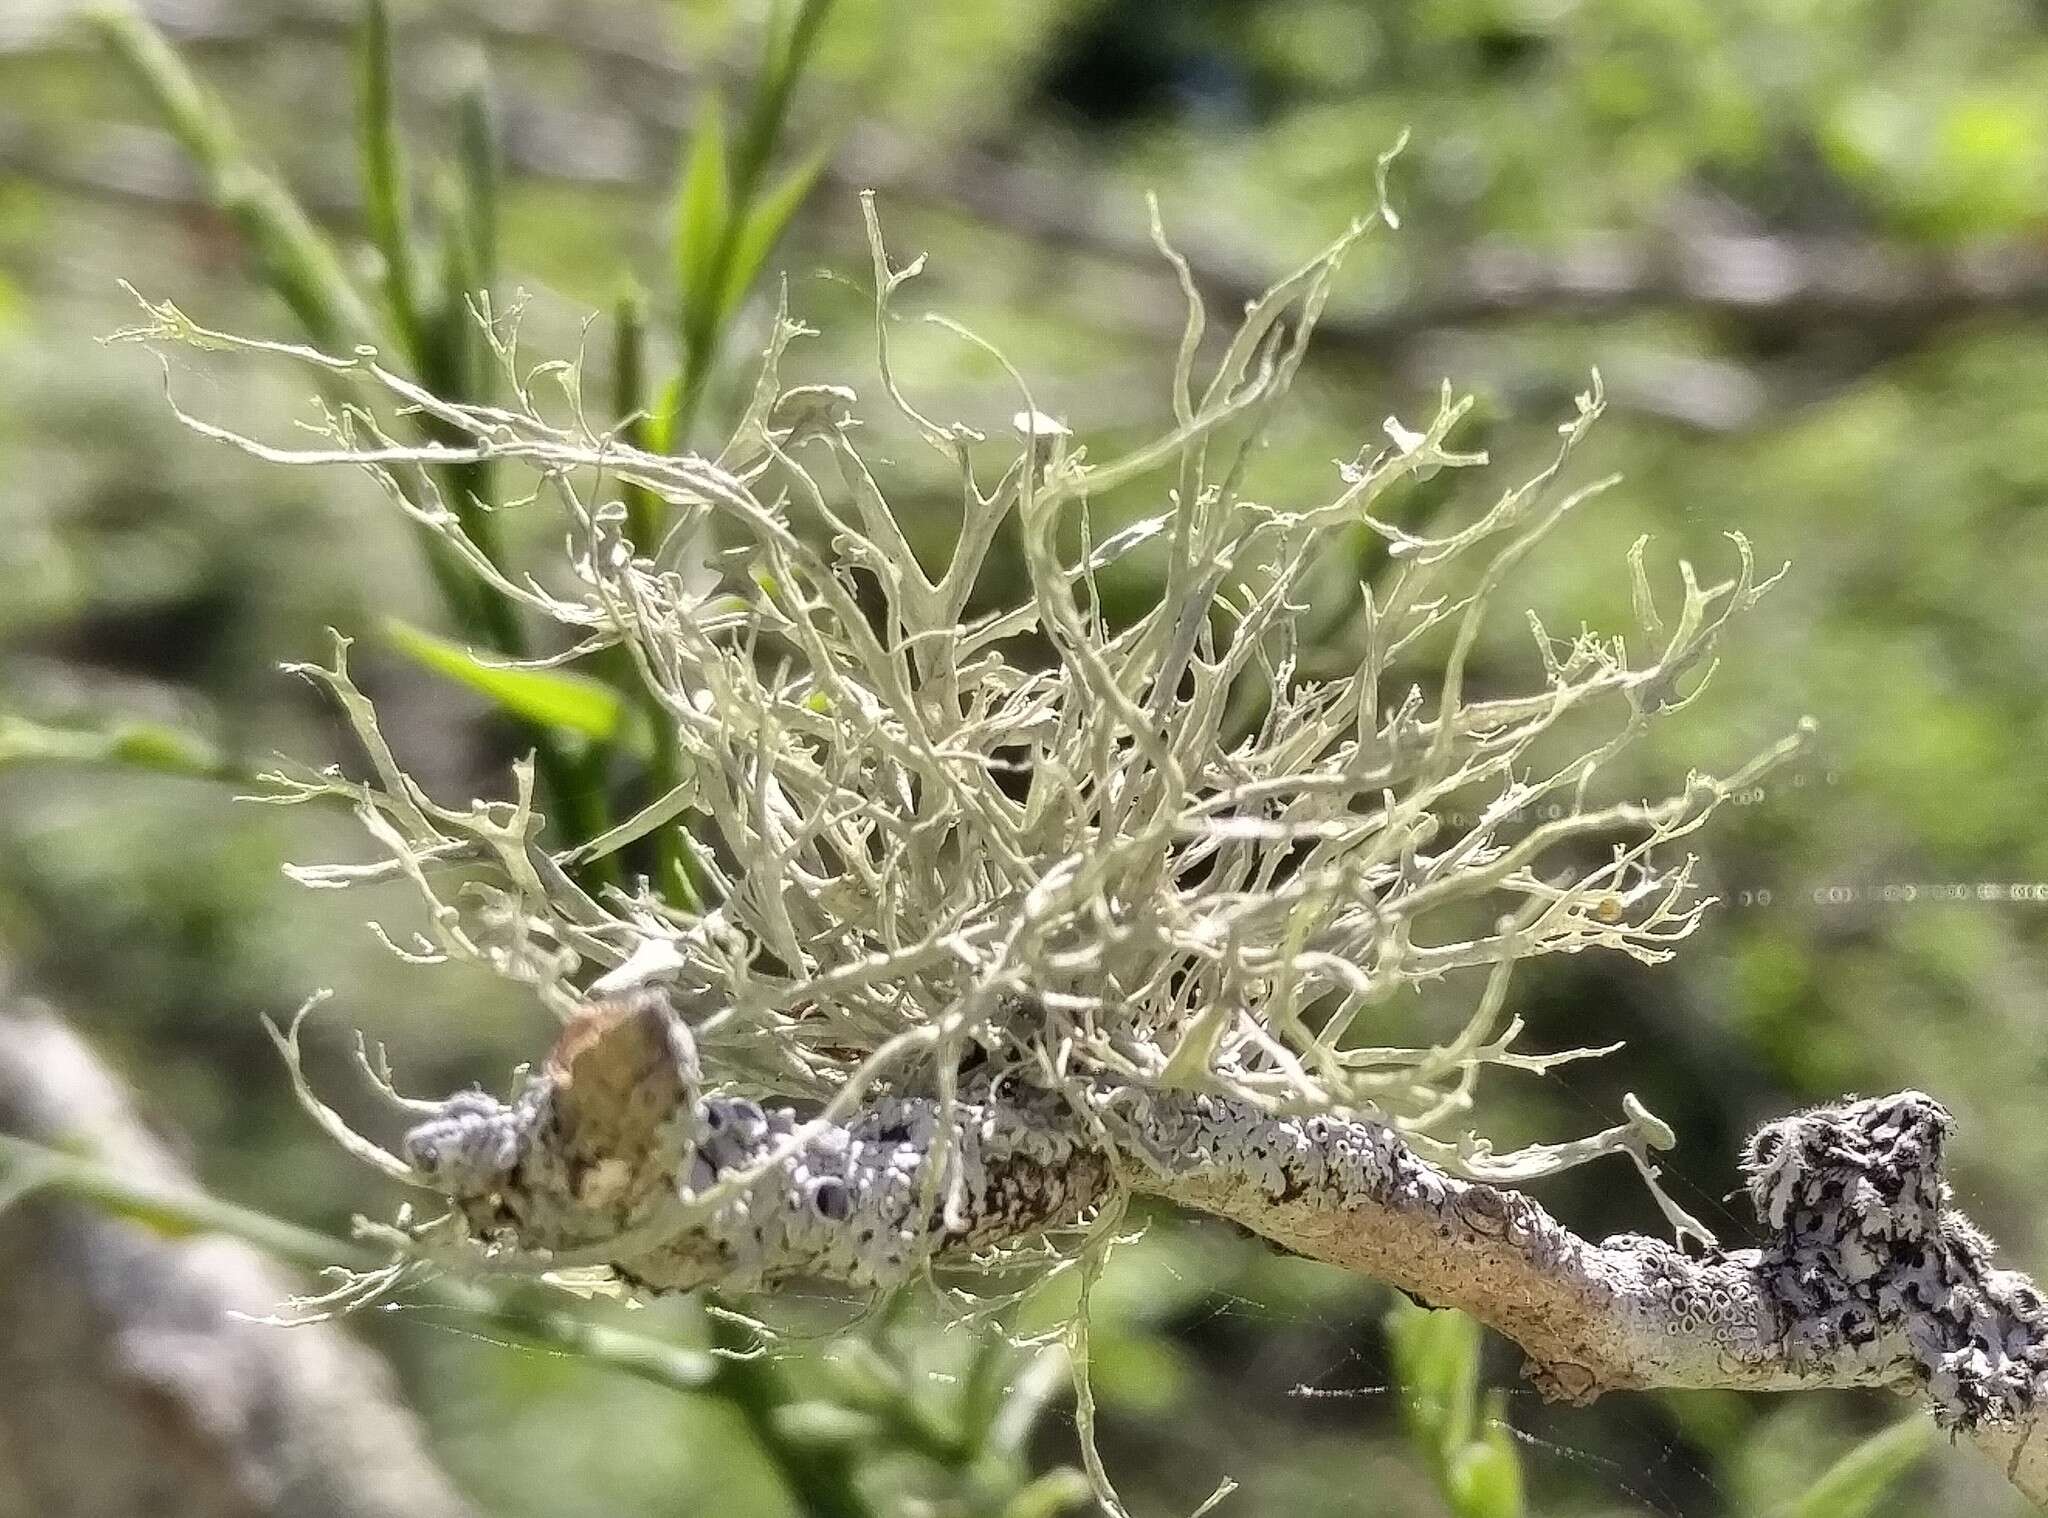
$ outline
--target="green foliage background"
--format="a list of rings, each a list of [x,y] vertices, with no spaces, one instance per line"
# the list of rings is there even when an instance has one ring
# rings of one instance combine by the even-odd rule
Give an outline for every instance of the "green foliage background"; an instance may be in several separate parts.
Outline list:
[[[1009,352],[1049,410],[1098,437],[1162,416],[1178,315],[1168,271],[1142,258],[1145,191],[1217,286],[1261,284],[1371,202],[1374,157],[1410,128],[1393,189],[1405,226],[1354,261],[1270,461],[1269,495],[1315,476],[1447,376],[1479,393],[1495,458],[1526,463],[1595,363],[1615,404],[1590,450],[1627,485],[1567,527],[1523,584],[1554,626],[1623,624],[1629,542],[1706,562],[1737,529],[1794,572],[1738,633],[1708,694],[1645,765],[1723,767],[1812,713],[1822,729],[1815,757],[1718,821],[1702,846],[1720,909],[1671,967],[1574,960],[1521,981],[1520,1007],[1545,1045],[1630,1041],[1615,1060],[1492,1092],[1503,1138],[1587,1128],[1633,1088],[1680,1130],[1679,1199],[1733,1237],[1731,1152],[1750,1123],[1808,1100],[1914,1084],[1955,1109],[1963,1199],[2021,1267],[2048,1265],[2048,961],[2048,767],[2048,337],[2033,301],[1923,309],[1909,295],[1833,318],[1782,300],[1537,301],[1502,317],[1446,307],[1479,253],[1682,271],[1700,247],[1881,248],[1911,275],[1982,247],[2034,258],[2048,237],[2048,14],[2019,0],[1435,0],[1377,8],[1324,0],[985,0],[935,7],[842,0],[826,16],[755,203],[786,194],[789,228],[767,263],[815,327],[797,376],[873,385],[857,186],[875,183],[894,248],[932,256],[914,304],[946,310]],[[212,765],[342,751],[330,716],[275,663],[321,655],[327,625],[366,635],[362,672],[409,764],[452,794],[489,786],[532,734],[376,635],[389,616],[446,638],[463,634],[397,517],[353,478],[262,471],[178,430],[147,362],[94,341],[133,318],[122,278],[218,327],[302,335],[251,270],[248,230],[213,209],[130,72],[49,0],[0,23],[0,954],[71,1009],[191,1144],[221,1194],[328,1229],[382,1201],[296,1114],[257,1021],[325,983],[420,1089],[490,1079],[549,1038],[545,1015],[466,975],[399,967],[360,928],[364,902],[295,890],[277,865],[360,849],[347,821],[234,806]],[[1189,1511],[1226,1472],[1244,1484],[1226,1513],[1487,1513],[1488,1461],[1513,1469],[1534,1514],[2016,1511],[1991,1470],[1938,1448],[1877,1497],[1857,1484],[1897,1443],[1814,1482],[1894,1412],[1865,1397],[1635,1396],[1559,1412],[1519,1390],[1503,1345],[1470,1350],[1487,1385],[1445,1428],[1387,1388],[1429,1382],[1383,1292],[1209,1226],[1159,1220],[1098,1289],[1094,1357],[1106,1459],[1137,1511]],[[767,311],[761,289],[707,328],[669,292],[724,288],[690,221],[743,190],[765,6],[596,0],[481,20],[452,5],[396,6],[395,120],[415,159],[410,213],[463,226],[466,103],[484,67],[507,171],[495,194],[497,288],[533,290],[527,347],[611,358],[613,312],[642,309],[649,374],[677,374],[684,441],[730,411]],[[789,1513],[793,1501],[734,1395],[676,1394],[579,1359],[505,1346],[423,1309],[363,1324],[396,1357],[445,1457],[493,1513]],[[242,135],[332,230],[352,284],[376,305],[378,216],[359,196],[350,27],[284,1],[180,8],[189,62],[224,96]],[[897,353],[912,392],[998,430],[1015,404],[988,361],[936,329],[905,326]],[[903,1386],[875,1405],[972,1420],[967,1352],[907,1321],[874,1330]],[[282,429],[303,397],[194,361],[180,392],[256,431]],[[1586,1232],[1653,1226],[1647,1197],[1606,1171],[1560,1178],[1543,1197]],[[47,737],[141,722],[204,740],[145,771],[127,749],[50,757]],[[1057,1402],[1019,1458],[1034,1473],[1074,1459],[1072,1424]],[[906,447],[894,459],[942,525],[951,485]],[[724,186],[702,158],[713,91],[726,101]],[[896,1511],[929,1485],[909,1470],[862,1477]],[[1349,565],[1335,565],[1323,617],[1340,652]],[[548,552],[544,523],[504,519],[512,554]],[[683,1308],[656,1321],[692,1343],[714,1330]],[[810,1350],[790,1350],[776,1374],[812,1376]]]

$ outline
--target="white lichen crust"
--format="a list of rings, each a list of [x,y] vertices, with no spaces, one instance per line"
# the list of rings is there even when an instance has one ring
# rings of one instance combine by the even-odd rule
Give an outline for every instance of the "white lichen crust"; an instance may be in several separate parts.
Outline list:
[[[2018,1424],[2033,1414],[2048,1378],[2048,1311],[2038,1290],[2022,1275],[1993,1267],[1991,1242],[1949,1203],[1941,1156],[1954,1122],[1943,1106],[1921,1092],[1911,1091],[1805,1112],[1768,1125],[1751,1138],[1743,1158],[1751,1196],[1771,1235],[1758,1264],[1786,1355],[1794,1362],[1832,1362],[1855,1356],[1888,1356],[1925,1381],[1936,1416],[1947,1428]]]

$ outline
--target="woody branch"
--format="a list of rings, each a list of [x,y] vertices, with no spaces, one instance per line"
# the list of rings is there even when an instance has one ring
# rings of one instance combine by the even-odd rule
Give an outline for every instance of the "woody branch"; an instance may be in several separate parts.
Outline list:
[[[703,1091],[688,1031],[660,993],[645,988],[598,1004],[508,1105],[473,1091],[454,1096],[406,1136],[405,1156],[418,1178],[450,1197],[473,1236],[511,1256],[605,1264],[644,1292],[766,1286],[804,1277],[875,1289],[902,1283],[923,1261],[1027,1243],[1045,1229],[1078,1223],[1122,1194],[1151,1195],[1237,1222],[1293,1253],[1369,1274],[1438,1306],[1461,1308],[1515,1341],[1529,1355],[1526,1371],[1547,1396],[1583,1403],[1617,1389],[1890,1387],[1924,1400],[1942,1426],[1991,1453],[2029,1500],[2048,1506],[2048,1441],[2038,1438],[2048,1374],[2048,1305],[2026,1276],[1993,1266],[1991,1244],[1948,1204],[1942,1152],[1953,1121],[1932,1098],[1910,1091],[1818,1109],[1767,1126],[1750,1141],[1743,1163],[1763,1233],[1759,1248],[1688,1253],[1647,1235],[1582,1240],[1522,1192],[1455,1177],[1418,1155],[1394,1128],[1357,1116],[1271,1116],[1239,1098],[1100,1086],[1086,1109],[1012,1077],[978,1074],[950,1107],[922,1098],[885,1098],[837,1122]]]

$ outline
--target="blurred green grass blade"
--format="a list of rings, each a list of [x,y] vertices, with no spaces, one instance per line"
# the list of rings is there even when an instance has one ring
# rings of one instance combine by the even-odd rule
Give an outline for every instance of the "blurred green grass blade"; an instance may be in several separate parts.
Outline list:
[[[584,1313],[557,1309],[549,1295],[533,1289],[513,1290],[496,1295],[453,1283],[439,1294],[442,1299],[421,1304],[418,1309],[454,1325],[471,1327],[491,1343],[507,1335],[525,1345],[594,1362],[663,1389],[695,1392],[711,1384],[718,1376],[718,1363],[712,1355],[656,1335],[640,1333],[593,1320]]]
[[[1927,1453],[1934,1427],[1926,1416],[1915,1414],[1869,1437],[1840,1457],[1792,1507],[1788,1518],[1860,1518],[1869,1513],[1881,1496]]]
[[[611,410],[625,443],[643,450],[651,445],[645,385],[647,304],[644,293],[636,287],[624,291],[614,304],[613,321]],[[662,509],[658,498],[647,487],[628,481],[621,490],[627,513],[628,531],[636,553],[651,554],[657,546]]]
[[[410,182],[397,130],[389,12],[384,0],[365,0],[357,45],[358,146],[365,215],[370,234],[382,260],[384,290],[392,321],[405,355],[418,373],[426,370],[427,328],[420,284],[419,252],[415,242],[410,200]]]
[[[787,6],[778,3],[768,25],[761,79],[753,98],[736,159],[734,179],[739,200],[747,200],[772,155],[783,127],[794,86],[808,65],[824,23],[830,12],[833,0],[804,0],[785,29],[783,18]]]
[[[53,1191],[90,1203],[115,1216],[132,1220],[167,1238],[185,1238],[204,1233],[219,1233],[245,1240],[283,1259],[318,1268],[342,1262],[372,1264],[376,1258],[356,1245],[214,1197],[207,1193],[129,1176],[94,1157],[0,1133],[0,1195],[14,1201],[39,1191]]]
[[[1074,1467],[1058,1467],[1037,1477],[1019,1491],[1002,1510],[1002,1518],[1057,1518],[1057,1515],[1093,1506],[1093,1490],[1085,1474]]]
[[[163,724],[135,721],[98,729],[49,726],[18,716],[0,713],[0,765],[37,760],[123,766],[172,775],[211,779],[243,779],[243,774],[212,747],[197,736]]]
[[[604,837],[617,837],[612,849],[645,835],[638,829],[657,809],[675,801],[675,811],[654,822],[657,887],[671,903],[695,911],[703,897],[691,875],[691,852],[685,824],[662,826],[682,816],[696,800],[683,781],[685,768],[673,719],[653,692],[647,689],[629,660],[621,661],[614,682],[620,690],[638,692],[640,725],[650,738],[646,784],[660,799]],[[655,421],[645,413],[647,300],[644,293],[634,286],[621,293],[614,307],[612,408],[628,444],[658,451],[665,444]],[[637,553],[651,554],[659,547],[664,503],[645,487],[629,482],[623,488],[630,537]],[[600,839],[585,842],[591,858],[601,858]]]
[[[1519,1466],[1513,1454],[1504,1452],[1490,1442],[1468,1443],[1452,1457],[1447,1473],[1447,1494],[1458,1518],[1520,1518],[1524,1511]]]
[[[374,313],[350,281],[332,247],[286,190],[257,168],[238,141],[225,112],[149,21],[117,2],[90,14],[90,22],[202,170],[210,200],[243,231],[264,281],[290,306],[313,343],[334,351],[377,341],[380,332]],[[495,258],[495,159],[484,172],[488,113],[474,111],[468,189],[444,198],[455,234],[445,239],[447,280],[436,318],[423,320],[422,380],[442,396],[462,402],[482,399],[481,343],[466,303]],[[517,610],[506,598],[472,585],[440,541],[422,533],[422,551],[454,619],[467,630],[483,634],[500,654],[518,657],[525,638]],[[544,794],[572,839],[594,836],[609,827],[602,787],[556,752],[552,734],[545,728],[533,734]],[[487,505],[493,493],[485,467],[461,464],[447,469],[443,487],[479,550],[502,563]],[[401,190],[395,132],[379,148],[388,198]],[[379,64],[383,128],[389,130],[389,62]],[[403,203],[390,197],[388,211]]]
[[[977,1454],[987,1450],[995,1439],[1005,1399],[1014,1392],[1012,1374],[1028,1365],[1004,1337],[991,1334],[980,1339],[974,1346],[965,1374],[960,1377],[955,1414],[965,1452]]]
[[[803,0],[792,15],[787,4],[776,4],[766,27],[762,64],[736,145],[727,152],[722,110],[711,96],[694,137],[678,204],[677,267],[682,358],[680,373],[665,387],[650,429],[651,440],[661,449],[685,446],[718,355],[726,321],[758,274],[818,168],[801,169],[781,183],[768,199],[778,202],[757,225],[752,215],[761,181],[781,139],[794,86],[808,65],[832,0]],[[740,257],[740,240],[749,233],[753,246],[745,260]],[[722,209],[715,219],[708,212],[714,203]]]
[[[265,283],[290,306],[316,344],[337,350],[372,338],[376,323],[325,237],[285,189],[257,166],[240,145],[221,105],[196,79],[156,29],[144,17],[122,6],[109,6],[91,13],[87,21],[113,52],[202,171],[210,200],[246,237]]]
[[[677,291],[687,335],[704,327],[716,314],[711,305],[721,247],[731,212],[731,186],[728,167],[722,105],[717,95],[708,93],[700,110],[678,192],[675,241]]]
[[[386,618],[383,629],[392,645],[419,665],[478,692],[507,713],[550,728],[572,732],[599,743],[611,742],[619,732],[622,707],[620,695],[602,682],[561,670],[512,668],[484,662],[462,646],[417,629],[398,619]]]
[[[294,311],[311,342],[334,351],[377,341],[380,332],[374,314],[356,290],[328,241],[285,190],[258,169],[241,147],[223,109],[146,18],[116,4],[91,14],[90,23],[129,72],[204,174],[209,199],[243,231],[264,281]],[[387,278],[416,279],[402,162],[392,121],[388,32],[384,32],[381,5],[365,12],[365,34],[357,51],[363,115],[359,128],[366,206],[373,234],[387,253]],[[422,533],[422,552],[452,613],[467,625],[481,621],[478,599],[444,544]],[[424,323],[415,286],[391,299],[399,344],[427,377]],[[419,328],[410,334],[405,327],[408,309]]]
[[[1455,1310],[1426,1310],[1401,1302],[1388,1315],[1387,1324],[1400,1391],[1401,1417],[1412,1441],[1433,1453],[1444,1469],[1453,1455],[1469,1441],[1475,1422],[1480,1341],[1478,1324]]]
[[[647,299],[644,292],[634,283],[619,294],[613,304],[612,391],[610,399],[613,415],[628,436],[645,421],[634,416],[645,408],[645,342]]]
[[[482,282],[468,228],[468,195],[458,176],[447,175],[438,184],[437,202],[442,211],[441,264],[441,306],[436,316],[434,336],[435,351],[430,374],[439,393],[469,403],[483,402],[481,366],[479,360],[482,338],[471,303]],[[464,515],[465,530],[472,530],[467,501],[457,501],[458,514]]]
[[[773,1360],[753,1357],[755,1342],[751,1331],[738,1327],[729,1314],[719,1311],[710,1315],[709,1324],[718,1373],[709,1390],[730,1404],[787,1485],[796,1510],[817,1518],[878,1518],[881,1510],[867,1500],[856,1479],[855,1458],[852,1451],[800,1445],[789,1438],[777,1420],[778,1410],[795,1400],[797,1394]],[[717,1295],[706,1293],[706,1305],[719,1306]]]
[[[477,259],[475,191],[462,172],[444,172],[437,184],[437,203],[441,211],[441,305],[434,317],[423,374],[436,393],[472,405],[490,400],[490,369],[484,337],[473,302],[486,283]],[[481,460],[448,467],[445,489],[466,535],[495,565],[507,562],[495,519],[488,508],[495,498],[492,464]],[[473,591],[482,627],[497,651],[517,657],[525,649],[516,606],[500,592],[479,582]]]
[[[1520,1455],[1506,1421],[1505,1396],[1497,1390],[1487,1395],[1483,1425],[1478,1437],[1453,1454],[1446,1476],[1446,1493],[1460,1518],[1524,1518],[1526,1504]]]
[[[174,1239],[214,1233],[243,1240],[284,1260],[316,1269],[343,1263],[368,1270],[385,1262],[376,1251],[195,1190],[176,1189],[138,1180],[95,1158],[0,1134],[0,1205],[46,1190],[81,1200]],[[412,1310],[477,1329],[494,1343],[507,1335],[525,1344],[584,1359],[672,1391],[697,1391],[717,1378],[720,1362],[701,1350],[594,1321],[579,1313],[557,1310],[538,1291],[489,1292],[474,1285],[444,1278],[422,1284]]]
[[[487,291],[496,281],[499,262],[500,224],[499,207],[502,172],[488,76],[481,74],[462,92],[458,108],[458,147],[462,193],[463,231],[468,242],[475,291]]]
[[[741,304],[779,242],[793,216],[808,197],[830,155],[820,151],[788,174],[749,209],[738,227],[717,308],[718,319],[722,324]]]

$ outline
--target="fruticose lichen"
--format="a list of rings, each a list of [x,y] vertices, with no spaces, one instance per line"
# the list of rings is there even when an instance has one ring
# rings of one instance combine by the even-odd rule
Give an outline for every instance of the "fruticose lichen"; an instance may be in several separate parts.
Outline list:
[[[596,1263],[639,1285],[771,1281],[802,1268],[883,1284],[924,1256],[1068,1222],[1155,1160],[1143,1123],[1206,1096],[1250,1122],[1328,1120],[1335,1164],[1345,1132],[1377,1132],[1432,1175],[1511,1184],[1611,1153],[1635,1163],[1681,1240],[1713,1241],[1658,1188],[1650,1154],[1673,1137],[1641,1107],[1593,1137],[1501,1154],[1464,1126],[1480,1075],[1602,1052],[1524,1053],[1509,978],[1528,959],[1600,948],[1659,962],[1706,909],[1678,843],[1798,744],[1792,738],[1723,779],[1694,773],[1661,802],[1602,794],[1629,745],[1700,692],[1722,632],[1768,588],[1739,537],[1733,578],[1706,587],[1682,564],[1678,602],[1660,612],[1641,542],[1629,558],[1639,660],[1617,634],[1553,638],[1536,618],[1524,685],[1474,677],[1475,650],[1516,570],[1568,514],[1612,481],[1572,486],[1566,476],[1603,403],[1596,375],[1535,475],[1458,515],[1403,521],[1431,477],[1486,461],[1450,443],[1468,405],[1446,392],[1420,428],[1392,419],[1310,499],[1265,497],[1256,464],[1346,252],[1387,210],[1358,223],[1248,309],[1199,377],[1207,318],[1193,291],[1159,436],[1097,463],[1083,427],[1046,416],[1019,375],[1014,444],[924,415],[890,361],[898,299],[919,266],[894,267],[869,204],[883,411],[942,456],[960,483],[960,527],[944,569],[926,569],[862,447],[861,399],[849,386],[782,383],[784,352],[806,329],[780,314],[748,409],[716,454],[653,455],[590,425],[575,365],[522,363],[515,314],[486,326],[509,396],[503,407],[451,403],[360,352],[341,357],[205,331],[165,304],[138,334],[298,364],[329,387],[324,447],[274,446],[187,416],[206,435],[284,464],[358,466],[501,598],[564,629],[562,661],[622,653],[668,726],[682,780],[600,837],[552,844],[522,767],[510,801],[447,805],[402,768],[345,662],[299,668],[337,699],[370,756],[370,776],[281,768],[272,799],[349,804],[387,858],[295,872],[316,887],[405,878],[428,907],[409,959],[465,958],[535,987],[571,1022],[554,1062],[508,1101],[459,1094],[390,1155],[318,1108],[337,1138],[396,1177],[457,1199],[457,1213],[393,1233],[395,1248],[446,1265],[454,1225],[503,1269]],[[517,579],[473,541],[428,468],[468,460],[526,473],[570,534],[567,580]],[[697,900],[642,881],[591,893],[576,872],[661,832],[684,841]],[[1470,980],[1475,994],[1436,1040],[1409,1046],[1374,1036],[1396,996]],[[1306,638],[1301,609],[1360,538],[1380,546],[1340,628]],[[1110,622],[1098,578],[1149,557],[1158,599],[1126,626]],[[598,1038],[610,988],[662,998],[653,1042]],[[633,541],[625,486],[665,503],[661,541]],[[1010,538],[1025,591],[992,605],[995,551]],[[400,413],[455,441],[406,442]]]

